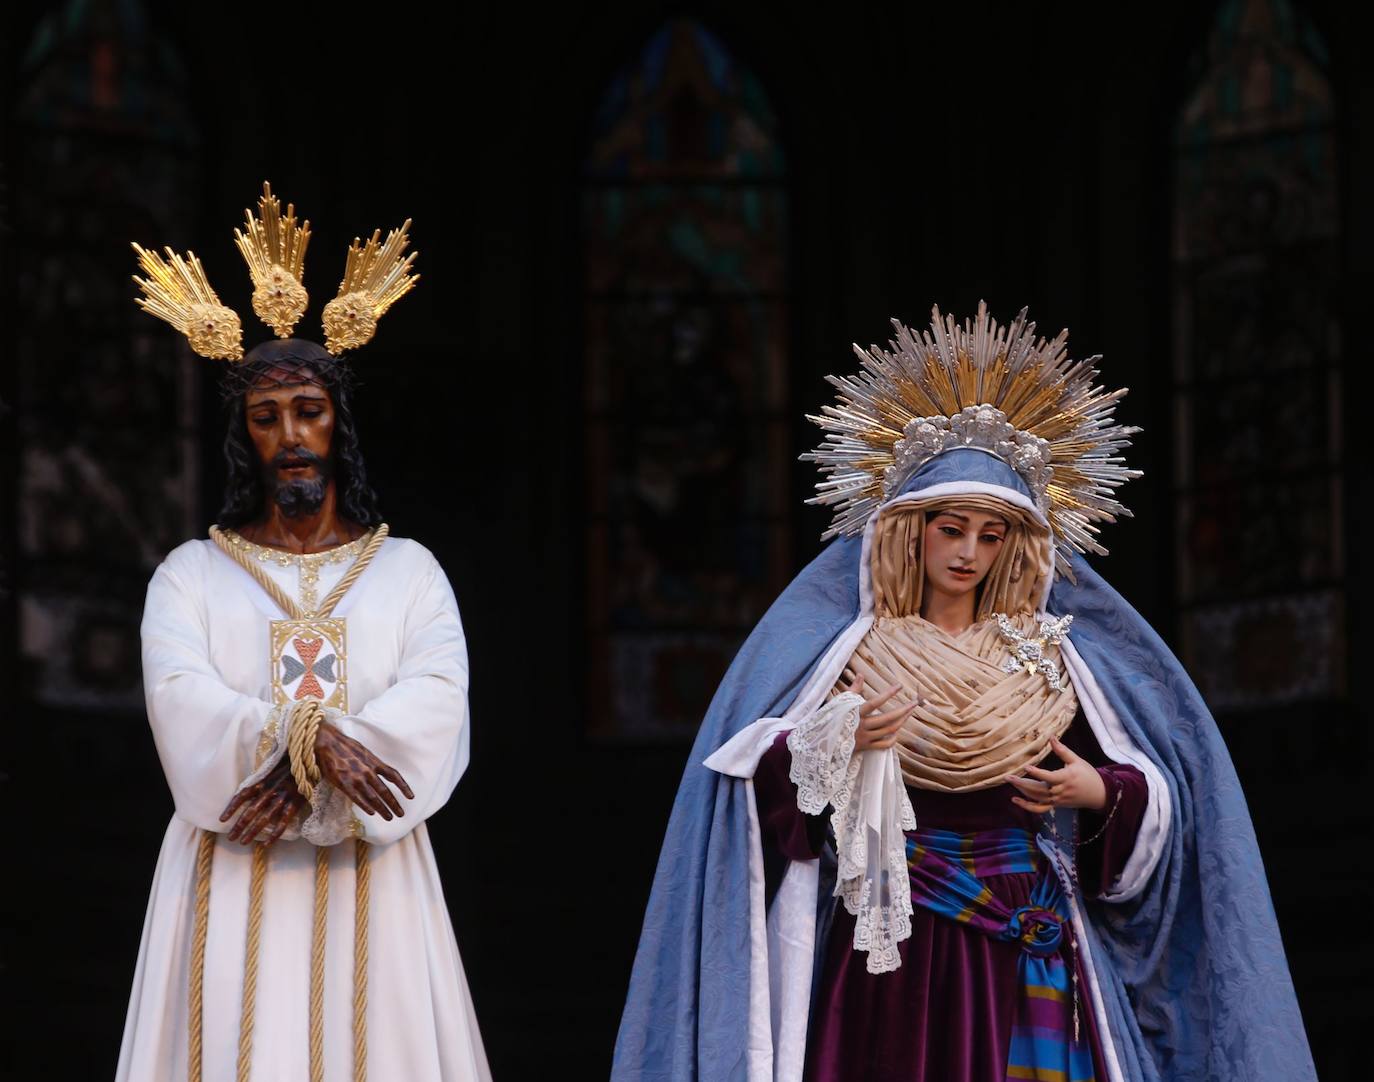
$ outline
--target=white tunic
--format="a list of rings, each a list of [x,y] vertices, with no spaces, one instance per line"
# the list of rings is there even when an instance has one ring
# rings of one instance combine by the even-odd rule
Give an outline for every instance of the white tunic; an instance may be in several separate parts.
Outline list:
[[[205,961],[202,1076],[206,1082],[235,1079],[243,979],[251,849],[223,838],[233,824],[218,821],[222,809],[252,771],[260,737],[270,713],[269,621],[285,618],[261,585],[207,539],[185,543],[171,552],[150,581],[141,631],[147,712],[176,809],[157,860],[116,1077],[133,1082],[187,1079],[188,977],[194,910],[196,853],[201,830],[216,831]],[[446,802],[468,763],[467,659],[464,635],[452,589],[433,555],[416,541],[389,537],[332,613],[346,620],[349,711],[338,727],[402,773],[416,795],[401,819],[357,814],[371,848],[370,954],[367,1015],[368,1077],[372,1082],[464,1082],[491,1078],[424,821]],[[251,1077],[256,1082],[309,1079],[308,1013],[315,846],[299,838],[270,846],[259,957]],[[341,1082],[353,1078],[354,846],[345,843],[331,848],[324,1000],[324,1078]],[[302,560],[259,562],[290,596],[300,599]],[[318,561],[317,595],[322,600],[352,562],[352,548],[344,559]]]

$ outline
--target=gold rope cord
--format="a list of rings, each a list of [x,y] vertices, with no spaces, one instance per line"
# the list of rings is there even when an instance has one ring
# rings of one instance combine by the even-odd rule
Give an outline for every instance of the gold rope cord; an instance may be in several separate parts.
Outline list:
[[[370,906],[370,874],[369,843],[358,837],[355,841],[355,927],[353,1024],[354,1034],[354,1082],[366,1082],[367,1070],[367,1053],[366,1022],[369,948],[368,941]]]
[[[252,1039],[255,1017],[256,986],[267,856],[267,846],[256,844],[253,851],[251,868],[248,919],[245,949],[245,966],[241,1010],[240,1030],[236,1082],[248,1082],[251,1071],[251,1059]],[[203,957],[199,966],[203,976]]]
[[[210,526],[210,535],[218,547],[237,563],[264,588],[278,606],[292,619],[302,619],[305,615],[292,597],[257,564],[231,542],[218,526]]]
[[[309,1049],[311,1082],[323,1082],[323,980],[324,976],[329,872],[329,848],[321,846],[316,848],[315,900],[312,929],[311,966],[309,1000]]]
[[[308,1029],[310,1082],[323,1082],[323,1013],[325,954],[329,884],[329,848],[321,846],[316,848],[314,903],[312,926]],[[307,801],[312,800],[321,775],[314,753],[315,742],[324,713],[320,703],[312,698],[293,704],[287,727],[287,748],[293,780]]]
[[[204,957],[208,926],[210,874],[216,836],[210,831],[203,831],[198,844],[191,968],[189,982],[188,1073],[190,1082],[202,1082],[203,1025],[203,981]]]
[[[230,540],[218,526],[212,526],[209,533],[216,545],[255,579],[291,619],[303,619],[307,617],[300,607],[266,571]],[[361,552],[315,612],[309,615],[322,618],[328,617],[333,609],[369,564],[390,532],[387,524],[381,524],[375,529]]]
[[[360,554],[320,605],[317,615],[321,617],[328,617],[335,606],[366,568],[388,535],[389,527],[385,524],[380,524]]]
[[[188,1076],[191,1082],[202,1082],[204,964],[211,874],[217,832],[206,830],[201,835],[196,870],[196,906],[189,980]],[[356,1082],[366,1082],[366,1024],[370,864],[368,843],[355,838],[354,1049],[354,1075]],[[249,910],[236,1082],[249,1082],[255,1006],[257,967],[267,855],[266,846],[255,845],[250,880]],[[328,848],[317,846],[310,999],[310,1057],[312,1082],[322,1079],[323,1063],[322,1019],[324,954],[328,889]],[[320,776],[313,745],[324,714],[320,702],[308,699],[294,704],[287,723],[289,758],[296,787],[309,801]],[[294,600],[215,525],[209,531],[216,545],[252,576],[291,619],[306,618]],[[325,619],[363,572],[390,533],[388,525],[377,526],[362,551],[314,614]]]
[[[317,699],[305,699],[293,705],[287,723],[287,750],[293,779],[300,793],[308,802],[313,800],[315,788],[319,781],[320,774],[315,755],[315,743],[320,725],[325,717],[323,708]]]

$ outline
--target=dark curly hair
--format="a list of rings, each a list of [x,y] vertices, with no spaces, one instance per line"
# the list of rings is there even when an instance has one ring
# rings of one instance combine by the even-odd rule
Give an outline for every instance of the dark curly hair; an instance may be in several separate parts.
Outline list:
[[[265,342],[248,353],[244,360],[225,371],[220,391],[227,405],[228,423],[224,444],[227,473],[224,503],[217,520],[221,527],[235,528],[263,517],[265,496],[261,464],[247,428],[245,402],[248,389],[268,383],[312,382],[326,391],[335,407],[335,421],[331,451],[338,506],[342,516],[367,528],[382,523],[376,492],[369,486],[350,402],[353,374],[347,361],[328,354],[320,345],[304,340],[288,339]],[[306,370],[297,381],[289,378]]]

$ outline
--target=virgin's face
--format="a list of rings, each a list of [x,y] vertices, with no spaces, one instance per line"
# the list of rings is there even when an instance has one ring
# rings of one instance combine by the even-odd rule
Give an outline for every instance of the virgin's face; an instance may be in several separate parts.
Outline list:
[[[971,508],[951,507],[938,512],[928,518],[923,536],[923,560],[926,589],[957,596],[972,591],[984,580],[1005,543],[1008,526],[1007,521],[999,516]]]

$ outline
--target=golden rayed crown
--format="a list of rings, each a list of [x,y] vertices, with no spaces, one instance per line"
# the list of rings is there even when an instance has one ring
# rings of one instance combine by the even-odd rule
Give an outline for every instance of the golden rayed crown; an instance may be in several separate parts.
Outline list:
[[[819,463],[823,477],[809,503],[838,507],[824,538],[861,535],[871,514],[896,495],[922,465],[945,451],[967,446],[998,456],[1018,473],[1050,525],[1055,540],[1057,570],[1069,577],[1072,552],[1107,552],[1096,540],[1097,522],[1131,514],[1114,496],[1114,489],[1142,472],[1127,468],[1119,453],[1139,429],[1114,423],[1115,404],[1128,390],[1107,391],[1096,385],[1098,355],[1074,362],[1066,353],[1067,329],[1051,341],[1038,338],[1024,308],[1009,326],[999,328],[980,301],[976,318],[961,325],[933,308],[930,329],[916,334],[896,320],[890,350],[853,346],[862,367],[854,377],[826,377],[838,390],[838,403],[809,418],[826,432],[822,445],[801,458]]]
[[[298,225],[292,203],[282,215],[279,201],[265,181],[256,216],[247,209],[245,230],[235,229],[235,242],[249,269],[254,287],[252,304],[255,314],[281,338],[290,338],[310,299],[303,283],[304,258],[310,235],[309,221]],[[243,359],[242,330],[238,315],[220,302],[193,252],[183,257],[167,248],[165,258],[134,243],[140,267],[148,277],[133,276],[144,295],[135,299],[139,306],[186,334],[193,351],[207,358],[237,361]],[[405,255],[410,219],[382,240],[378,229],[365,245],[356,237],[347,255],[345,274],[337,296],[325,306],[323,318],[328,352],[335,355],[360,347],[373,338],[379,318],[420,279],[409,271],[418,253]]]

